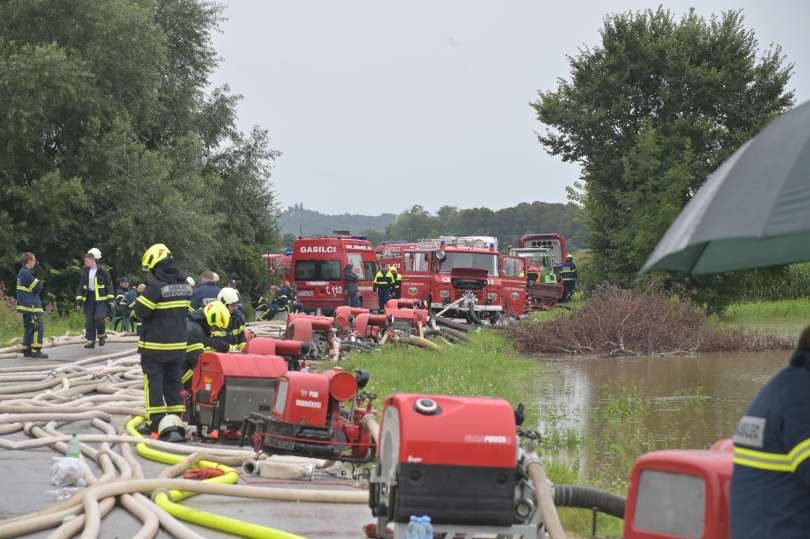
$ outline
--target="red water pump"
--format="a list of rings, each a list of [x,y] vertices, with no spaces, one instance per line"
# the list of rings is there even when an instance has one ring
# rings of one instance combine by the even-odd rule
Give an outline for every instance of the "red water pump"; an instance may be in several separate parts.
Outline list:
[[[244,353],[262,355],[279,356],[283,357],[287,362],[289,371],[297,371],[304,367],[304,358],[311,354],[313,347],[312,343],[298,340],[288,339],[278,339],[266,337],[254,337],[245,344]]]
[[[508,401],[492,398],[396,394],[386,400],[381,424],[376,466],[370,478],[369,504],[377,521],[377,532],[393,533],[395,539],[404,538],[410,515],[429,515],[432,519],[434,532],[446,533],[449,538],[458,533],[537,537],[539,516],[534,492],[523,470],[518,445],[515,413]]]
[[[252,441],[255,450],[270,454],[286,454],[352,462],[367,462],[373,459],[375,447],[369,432],[363,426],[365,416],[373,415],[372,403],[376,395],[358,392],[368,383],[369,377],[367,371],[359,371],[354,375],[335,367],[322,373],[298,372],[288,372],[280,377],[272,409],[251,413],[245,423],[243,439]],[[340,406],[348,402],[350,406],[346,410]]]

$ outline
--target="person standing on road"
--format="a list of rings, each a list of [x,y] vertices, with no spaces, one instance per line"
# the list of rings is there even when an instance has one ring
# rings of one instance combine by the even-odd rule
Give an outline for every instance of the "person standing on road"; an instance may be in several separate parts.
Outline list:
[[[736,539],[753,539],[766,538],[793,539],[806,538],[810,529],[810,325],[803,330],[788,366],[774,376],[755,398],[740,421],[734,436],[734,465],[730,489],[730,510],[731,538]]]
[[[359,295],[358,281],[358,277],[353,270],[353,264],[349,263],[344,267],[343,274],[344,285],[346,290],[349,307],[361,307],[361,303]]]
[[[43,345],[44,329],[43,319],[44,311],[40,295],[44,284],[34,276],[33,270],[37,263],[35,255],[29,252],[24,252],[21,258],[21,267],[18,273],[16,285],[16,311],[22,314],[24,337],[23,335],[24,356],[43,359],[49,356],[40,351]]]
[[[397,299],[401,298],[401,292],[402,276],[398,272],[396,266],[391,266],[390,270],[391,276],[391,297]]]
[[[178,415],[183,413],[184,407],[181,394],[182,386],[182,370],[187,348],[187,318],[190,305],[192,290],[184,274],[177,269],[169,249],[163,244],[154,244],[143,254],[142,268],[150,273],[147,283],[139,286],[140,295],[135,302],[135,313],[142,322],[139,343],[142,370],[144,375],[145,423],[138,430],[144,435],[158,432],[161,420],[168,415]]]
[[[98,248],[91,248],[84,256],[84,266],[76,298],[78,311],[83,305],[85,314],[85,337],[86,341],[85,348],[94,348],[97,336],[99,346],[104,346],[106,339],[105,319],[108,312],[112,312],[115,307],[114,300],[114,289],[112,281],[108,272],[97,264],[102,255]]]
[[[390,297],[393,276],[390,271],[388,264],[383,264],[381,268],[376,274],[373,283],[373,288],[378,296],[379,310],[384,311],[386,303]]]

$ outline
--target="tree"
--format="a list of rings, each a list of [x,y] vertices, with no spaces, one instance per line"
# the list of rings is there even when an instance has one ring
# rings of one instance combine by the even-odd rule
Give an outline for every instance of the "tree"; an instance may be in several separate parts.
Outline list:
[[[754,32],[744,28],[742,14],[733,10],[705,21],[692,10],[678,21],[669,10],[660,9],[606,16],[599,46],[584,48],[569,60],[572,78],[560,81],[555,91],[539,92],[539,99],[532,104],[540,121],[549,126],[538,138],[547,151],[582,166],[580,189],[571,198],[583,206],[589,231],[588,240],[595,253],[594,268],[604,279],[628,285],[663,233],[710,173],[738,147],[793,103],[793,93],[785,89],[792,70],[778,46],[760,54]]]
[[[219,62],[210,37],[219,27],[221,8],[206,0],[39,0],[10,0],[0,4],[0,241],[5,247],[0,254],[0,281],[13,278],[15,259],[23,250],[34,250],[55,282],[68,282],[78,259],[92,245],[102,249],[104,260],[118,275],[137,270],[142,252],[153,242],[167,243],[183,268],[193,272],[206,268],[233,273],[250,282],[263,277],[261,254],[278,245],[277,210],[270,180],[271,166],[279,154],[269,148],[268,132],[257,128],[245,135],[235,128],[237,97],[225,87],[209,91],[210,77]],[[66,283],[58,295],[71,296]]]

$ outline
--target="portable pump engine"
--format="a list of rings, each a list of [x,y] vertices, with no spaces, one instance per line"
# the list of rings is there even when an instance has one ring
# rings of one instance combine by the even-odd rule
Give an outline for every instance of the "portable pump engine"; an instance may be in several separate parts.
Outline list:
[[[288,372],[280,377],[271,409],[252,413],[245,422],[243,430],[243,444],[249,440],[257,451],[272,454],[294,455],[359,463],[373,460],[375,447],[370,434],[362,425],[365,417],[373,414],[372,405],[375,394],[359,392],[369,381],[368,371],[359,371],[354,375],[337,367],[320,373],[300,372]],[[341,403],[351,401],[350,409],[341,409]]]
[[[529,479],[523,471],[524,457],[518,445],[516,413],[508,402],[493,398],[395,394],[386,400],[381,424],[376,466],[370,478],[369,504],[373,514],[378,520],[376,528],[379,537],[390,537],[387,533],[393,528],[393,539],[404,539],[410,515],[431,515],[434,531],[453,538],[454,534],[513,536],[537,538],[540,517],[535,494]]]

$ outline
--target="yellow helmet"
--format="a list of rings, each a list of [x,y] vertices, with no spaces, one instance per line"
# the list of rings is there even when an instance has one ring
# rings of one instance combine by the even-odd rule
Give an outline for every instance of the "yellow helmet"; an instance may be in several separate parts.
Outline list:
[[[224,329],[228,327],[230,323],[230,319],[231,315],[230,312],[223,302],[214,301],[207,304],[204,308],[204,312],[205,318],[209,326],[214,327],[218,327]]]
[[[142,260],[142,268],[145,270],[152,270],[157,263],[172,256],[167,246],[161,243],[153,245],[145,251]]]

